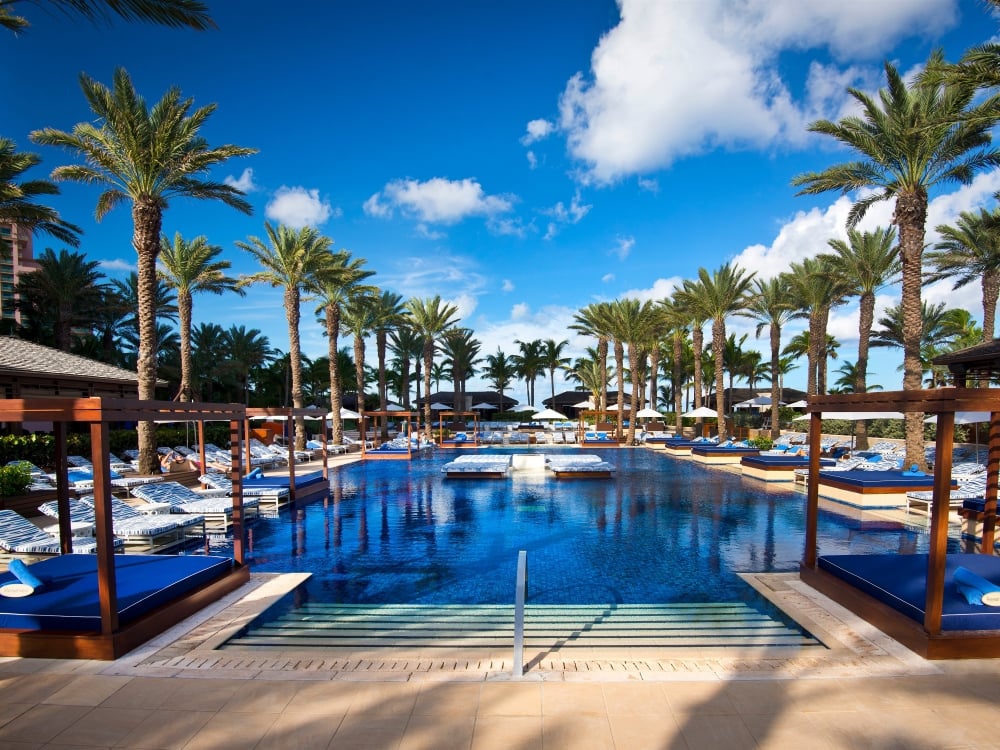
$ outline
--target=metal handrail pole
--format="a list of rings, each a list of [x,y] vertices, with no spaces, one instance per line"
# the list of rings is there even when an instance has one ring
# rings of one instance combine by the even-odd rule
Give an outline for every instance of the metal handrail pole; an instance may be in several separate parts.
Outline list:
[[[514,678],[519,678],[523,676],[524,668],[524,624],[525,602],[527,594],[527,554],[525,550],[521,550],[518,554],[516,578],[513,669],[512,673]]]

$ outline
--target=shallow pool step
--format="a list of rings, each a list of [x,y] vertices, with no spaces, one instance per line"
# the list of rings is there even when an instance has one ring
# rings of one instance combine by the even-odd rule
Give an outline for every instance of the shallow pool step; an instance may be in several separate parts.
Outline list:
[[[640,646],[659,647],[764,646],[815,646],[820,644],[808,634],[784,624],[741,603],[710,603],[702,604],[632,605],[526,605],[524,642],[527,648]],[[256,624],[227,642],[224,648],[250,647],[284,649],[397,647],[402,648],[510,648],[514,638],[514,606],[505,605],[333,605],[310,604],[265,623]]]

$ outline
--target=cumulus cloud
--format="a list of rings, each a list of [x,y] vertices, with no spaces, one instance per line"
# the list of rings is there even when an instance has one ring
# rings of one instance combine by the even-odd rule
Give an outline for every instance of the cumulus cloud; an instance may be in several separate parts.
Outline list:
[[[504,292],[511,292],[515,289],[515,285],[513,283],[510,279],[503,279],[501,286],[501,290]]]
[[[380,192],[373,195],[365,202],[364,209],[367,214],[381,218],[390,218],[397,209],[403,214],[423,222],[432,223],[453,224],[471,216],[493,217],[513,210],[513,196],[487,195],[480,184],[475,179],[451,180],[443,178],[433,178],[423,182],[411,179],[401,179],[390,182]]]
[[[571,154],[587,166],[584,177],[601,183],[667,166],[677,159],[718,147],[762,147],[806,137],[804,125],[817,116],[835,117],[846,104],[845,83],[864,83],[862,72],[849,64],[860,59],[871,67],[903,36],[939,33],[956,23],[956,0],[898,0],[888,3],[847,0],[834,4],[823,0],[703,0],[699,2],[663,2],[659,0],[619,0],[621,22],[602,37],[592,54],[589,74],[578,73],[569,79],[559,99],[559,128],[565,133]],[[826,48],[844,67],[814,65],[800,93],[782,78],[778,62],[782,54]]]
[[[224,179],[224,183],[229,186],[237,189],[245,193],[251,192],[257,189],[257,187],[253,180],[253,168],[245,168],[239,178],[228,176]]]
[[[624,261],[627,258],[635,244],[635,239],[631,236],[627,237],[621,237],[617,238],[615,247],[611,250],[611,254],[615,255],[620,261]]]
[[[103,271],[115,273],[120,272],[129,273],[137,271],[137,265],[133,262],[128,261],[121,259],[113,259],[111,260],[104,260],[98,261],[100,267]]]
[[[552,133],[555,129],[554,123],[545,119],[535,119],[528,122],[526,128],[526,133],[521,139],[522,144],[527,145],[543,139]]]
[[[537,157],[533,151],[530,150],[526,152],[526,157],[528,161],[529,169],[533,170],[537,168],[538,161]]]
[[[632,289],[621,292],[618,296],[621,298],[636,299],[640,301],[657,301],[669,298],[673,295],[673,292],[683,284],[683,278],[678,276],[667,278],[657,278],[649,288]]]
[[[320,226],[333,216],[340,215],[339,209],[335,209],[326,201],[320,198],[319,191],[298,186],[294,187],[281,186],[275,193],[265,209],[265,215],[270,219],[298,229],[307,226],[316,227]]]
[[[561,201],[550,208],[541,210],[542,214],[553,219],[548,223],[544,239],[549,240],[557,235],[560,225],[577,224],[587,215],[592,208],[592,204],[583,204],[579,190],[577,190],[568,206]]]

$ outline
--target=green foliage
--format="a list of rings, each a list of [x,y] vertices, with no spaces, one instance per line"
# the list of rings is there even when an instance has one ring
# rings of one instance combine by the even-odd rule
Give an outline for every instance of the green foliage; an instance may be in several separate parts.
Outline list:
[[[15,463],[7,465],[0,466],[0,496],[7,497],[22,495],[26,492],[28,487],[31,483],[31,476],[30,469],[25,463]]]
[[[773,446],[773,442],[770,437],[762,435],[747,441],[751,446],[760,450],[765,451],[770,450]]]

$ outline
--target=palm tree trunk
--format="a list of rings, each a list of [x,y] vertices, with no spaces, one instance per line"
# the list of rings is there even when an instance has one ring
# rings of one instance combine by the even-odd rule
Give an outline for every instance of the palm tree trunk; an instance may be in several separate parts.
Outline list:
[[[657,381],[660,353],[660,347],[658,342],[655,342],[650,350],[649,359],[650,378],[649,381],[650,385],[649,390],[649,402],[650,408],[656,409],[659,400],[657,390]]]
[[[388,396],[386,368],[387,333],[384,328],[376,331],[376,341],[378,364],[378,388],[379,406],[380,410],[385,411],[388,405]],[[388,419],[383,418],[382,423],[381,435],[383,440],[388,440]]]
[[[433,340],[429,339],[424,342],[423,352],[425,401],[424,408],[424,433],[427,441],[431,441],[433,437],[433,427],[431,421],[431,405],[429,396],[431,388],[431,371],[433,366],[434,344]]]
[[[818,393],[823,394],[827,394],[827,375],[829,352],[827,337],[827,333],[829,316],[829,308],[825,307],[819,313],[819,346],[817,362],[817,385]]]
[[[899,245],[903,268],[901,304],[903,327],[904,370],[903,385],[904,390],[919,390],[922,385],[922,365],[920,357],[920,344],[923,328],[921,309],[922,260],[927,210],[927,196],[923,193],[902,193],[897,197],[894,215],[894,221],[899,229]],[[923,434],[923,414],[919,412],[907,412],[905,420],[906,467],[916,465],[919,470],[926,470]]]
[[[185,402],[191,401],[191,373],[192,367],[191,344],[192,296],[189,290],[178,290],[177,300],[180,328],[181,381],[178,396],[180,401]]]
[[[641,355],[637,352],[638,347],[632,342],[628,343],[628,357],[632,373],[633,387],[630,399],[630,409],[629,426],[627,434],[627,445],[633,445],[635,440],[636,419],[634,415],[641,409],[642,393],[645,387],[639,387],[644,375],[644,366]],[[624,412],[620,407],[619,412],[619,421],[623,418]]]
[[[672,387],[674,392],[675,428],[676,435],[680,437],[682,433],[683,393],[683,336],[680,330],[674,332],[673,337]]]
[[[771,436],[773,440],[780,437],[779,411],[780,389],[780,339],[781,333],[779,325],[771,324],[770,329],[771,363]]]
[[[599,397],[595,404],[596,409],[600,411],[606,410],[607,406],[608,375],[607,373],[608,339],[604,335],[598,338],[598,345],[597,349],[599,362],[601,369],[601,392]]]
[[[355,334],[353,342],[353,346],[355,365],[355,372],[357,395],[357,402],[359,414],[365,410],[364,378],[364,365],[365,349],[363,337]]]
[[[302,366],[299,330],[300,314],[299,305],[300,295],[297,286],[284,290],[284,305],[288,323],[289,337],[289,359],[292,381],[291,392],[293,408],[303,408]],[[296,436],[294,450],[305,450],[305,421],[300,417],[295,420]]]
[[[328,305],[325,312],[326,330],[328,341],[328,350],[332,421],[332,439],[335,444],[339,445],[343,444],[343,421],[341,417],[342,399],[342,387],[338,365],[338,346],[340,319],[340,308],[335,305]]]
[[[869,355],[869,346],[870,336],[874,321],[875,293],[866,293],[861,296],[859,304],[859,337],[858,356],[856,366],[856,374],[854,388],[856,393],[865,393],[867,389],[867,370]],[[869,446],[866,421],[860,419],[855,426],[855,443],[854,447],[858,450],[867,450]]]
[[[727,439],[727,432],[726,417],[724,409],[724,385],[723,360],[726,334],[725,329],[725,323],[723,319],[715,319],[713,323],[712,329],[713,342],[712,342],[715,365],[716,409],[718,416],[718,439],[720,443]]]
[[[614,342],[614,354],[616,363],[617,377],[617,394],[618,416],[616,423],[616,440],[621,441],[623,436],[622,425],[622,418],[624,414],[624,359],[625,357],[624,344],[621,340],[616,339]]]
[[[989,344],[994,338],[995,320],[998,297],[1000,293],[1000,274],[995,271],[989,271],[983,274],[982,283],[983,321],[982,326],[983,334],[982,341]]]
[[[809,322],[809,338],[807,356],[808,371],[807,376],[807,394],[812,395],[818,395],[818,379],[819,339],[819,333],[818,312],[814,311],[810,313]]]
[[[155,201],[147,199],[136,199],[133,204],[132,213],[134,226],[133,245],[136,249],[138,258],[137,284],[139,341],[137,361],[138,395],[140,400],[155,400],[155,392],[157,365],[156,358],[156,324],[155,293],[157,281],[156,262],[160,246],[160,236],[162,224],[162,209]],[[137,435],[139,455],[139,474],[158,474],[160,467],[157,458],[155,428],[154,423],[146,421],[137,423]]]
[[[704,345],[703,336],[703,331],[701,326],[695,326],[692,330],[692,343],[694,351],[694,409],[702,407],[703,376],[702,369],[702,350]],[[701,421],[699,418],[698,422],[700,425]]]

